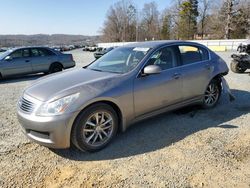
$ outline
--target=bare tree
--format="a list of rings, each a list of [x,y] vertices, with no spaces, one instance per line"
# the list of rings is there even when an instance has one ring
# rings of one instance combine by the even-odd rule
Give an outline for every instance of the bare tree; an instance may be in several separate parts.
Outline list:
[[[141,24],[141,32],[143,33],[139,34],[147,40],[152,40],[161,38],[160,37],[159,12],[157,6],[155,2],[152,2],[144,4],[144,6],[141,13],[142,17]]]
[[[172,4],[162,12],[158,11],[157,5],[154,1],[149,3],[145,3],[143,9],[139,12],[131,0],[120,0],[112,6],[108,10],[102,31],[103,36],[102,37],[103,41],[111,42],[132,41],[156,40],[161,39],[193,39],[196,33],[200,32],[202,40],[205,33],[209,35],[209,39],[232,38],[244,38],[250,35],[250,4],[249,0],[219,0],[215,1],[211,0],[172,0]],[[199,29],[197,31],[197,25]]]
[[[231,38],[230,37],[231,31],[232,30],[231,26],[232,20],[234,13],[234,6],[239,2],[236,0],[227,0],[224,2],[226,17],[226,23],[225,30],[225,34],[224,38],[227,39]]]
[[[212,3],[211,0],[200,0],[199,15],[200,15],[201,31],[201,38],[203,39],[206,22],[206,18],[207,19],[211,3]]]
[[[128,0],[122,0],[111,6],[107,14],[106,21],[104,22],[104,26],[102,30],[103,37],[102,35],[103,42],[104,41],[120,42],[123,41],[134,41],[136,37],[136,9],[132,2]]]

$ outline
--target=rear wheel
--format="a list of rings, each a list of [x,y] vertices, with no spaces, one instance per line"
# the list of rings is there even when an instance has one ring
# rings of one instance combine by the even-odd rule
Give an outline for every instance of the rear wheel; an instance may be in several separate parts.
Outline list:
[[[247,69],[241,66],[240,62],[236,61],[232,61],[230,65],[231,70],[236,73],[244,73]]]
[[[221,94],[221,82],[217,80],[212,80],[207,87],[204,95],[203,102],[203,107],[206,108],[211,108],[215,106],[218,102]]]
[[[54,73],[59,72],[63,70],[63,66],[59,63],[53,63],[50,68],[50,73]]]
[[[105,147],[112,139],[116,135],[118,128],[118,117],[116,113],[112,107],[108,105],[103,103],[99,103],[89,107],[82,112],[78,117],[75,122],[73,126],[71,137],[72,142],[76,147],[82,151],[88,151],[92,152],[97,151]]]

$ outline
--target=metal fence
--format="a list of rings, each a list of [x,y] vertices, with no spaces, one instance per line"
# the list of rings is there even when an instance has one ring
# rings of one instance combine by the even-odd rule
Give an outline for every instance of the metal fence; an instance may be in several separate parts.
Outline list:
[[[204,45],[210,48],[212,48],[216,49],[216,47],[221,47],[222,51],[229,51],[236,50],[240,43],[246,42],[249,39],[236,39],[232,40],[192,40],[192,42],[196,42]],[[100,43],[99,42],[98,47],[106,48],[110,47],[123,46],[127,44],[136,43],[134,42],[116,42],[112,43]]]

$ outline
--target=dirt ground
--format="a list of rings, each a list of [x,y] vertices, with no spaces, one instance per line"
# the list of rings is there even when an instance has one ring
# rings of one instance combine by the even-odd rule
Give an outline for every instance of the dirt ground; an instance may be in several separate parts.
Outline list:
[[[31,142],[23,135],[16,117],[16,103],[24,88],[43,75],[36,75],[4,80],[0,84],[0,187],[238,187],[250,187],[250,75],[246,74],[236,74],[231,72],[225,77],[237,99],[233,102],[229,102],[227,95],[223,94],[216,108],[205,110],[194,108],[184,109],[169,113],[163,114],[154,118],[135,124],[124,133],[119,134],[108,147],[97,153],[82,153],[74,149],[60,150],[52,150]],[[72,52],[77,63],[78,68],[93,60],[93,54],[76,50]],[[231,52],[219,53],[229,64]]]

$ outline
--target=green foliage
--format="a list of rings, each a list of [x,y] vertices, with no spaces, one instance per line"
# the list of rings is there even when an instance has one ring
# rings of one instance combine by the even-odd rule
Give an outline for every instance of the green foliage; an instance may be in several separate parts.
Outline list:
[[[178,34],[180,39],[193,39],[195,34],[197,30],[197,18],[199,14],[198,11],[198,0],[185,0],[187,1],[183,1],[180,6],[179,17],[179,25],[178,30],[179,28],[179,32]]]
[[[171,30],[170,26],[171,22],[170,17],[169,15],[165,15],[163,19],[162,27],[161,32],[161,39],[169,40],[170,38],[170,28]]]

